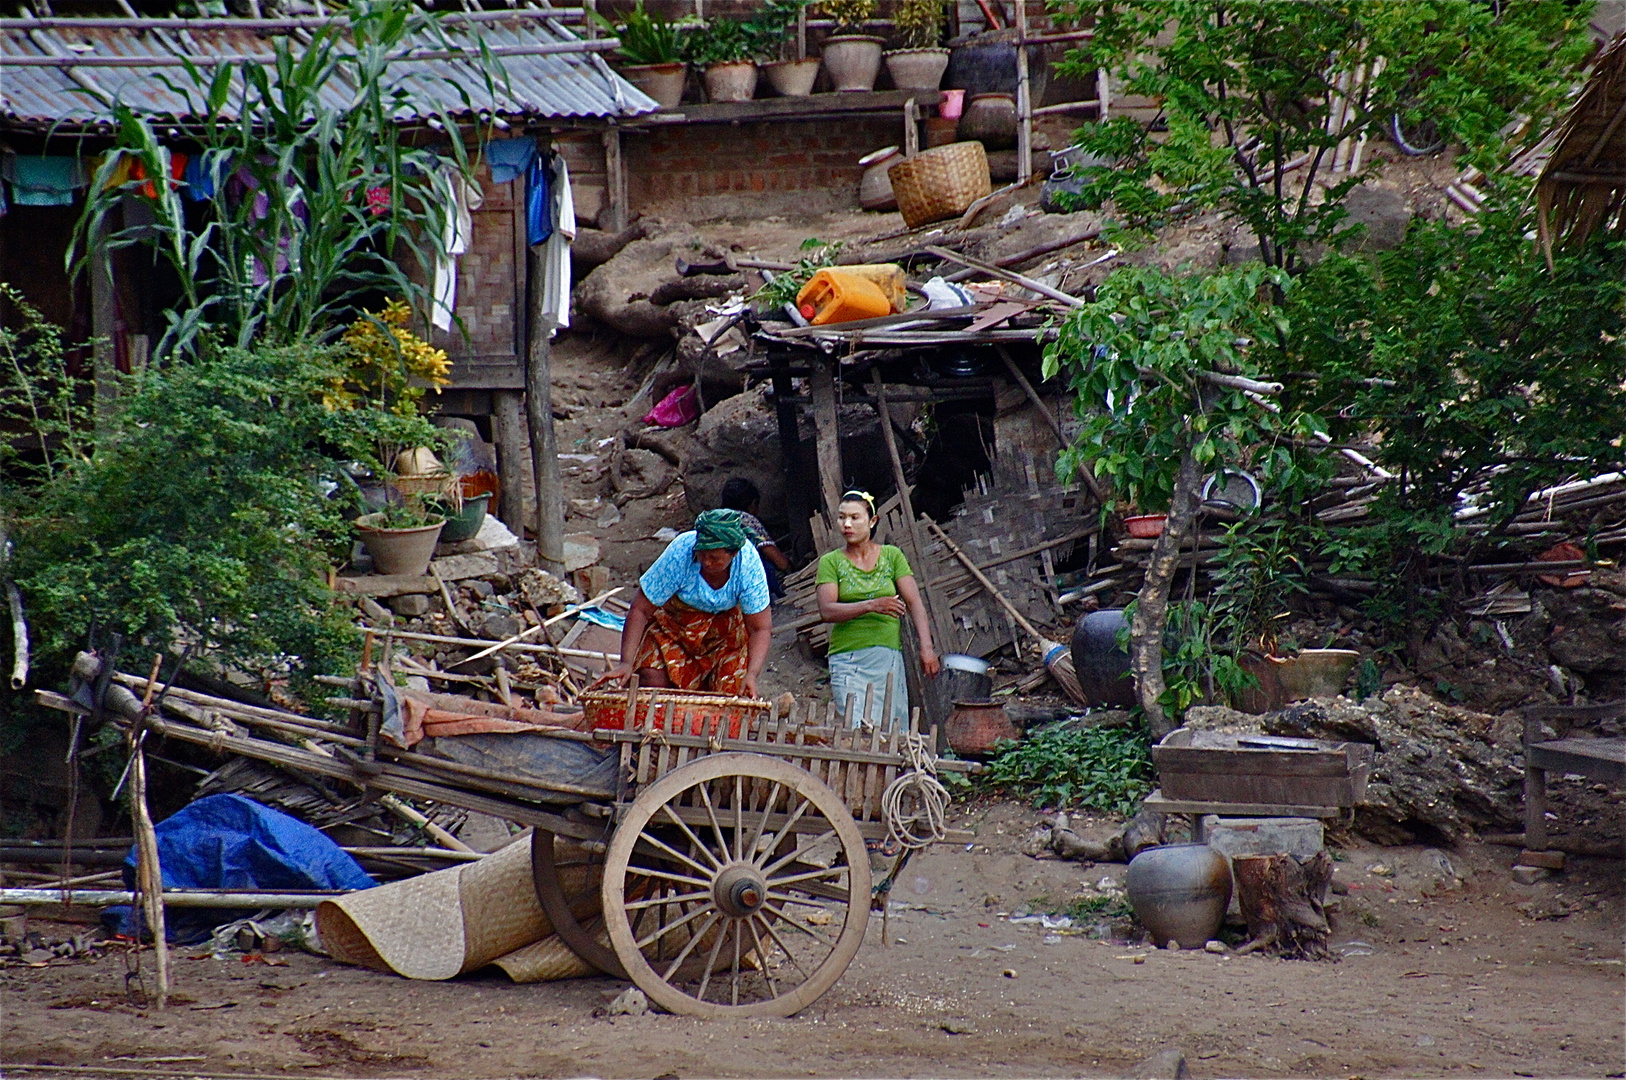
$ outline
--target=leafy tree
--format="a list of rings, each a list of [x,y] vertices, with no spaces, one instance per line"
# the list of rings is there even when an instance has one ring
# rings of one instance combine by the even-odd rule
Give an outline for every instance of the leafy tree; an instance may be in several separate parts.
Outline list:
[[[1313,481],[1313,469],[1295,440],[1321,431],[1320,422],[1309,412],[1274,402],[1283,387],[1263,373],[1260,356],[1272,353],[1254,343],[1287,332],[1287,322],[1270,300],[1271,286],[1286,288],[1285,274],[1257,265],[1202,276],[1175,276],[1154,268],[1120,269],[1098,288],[1096,301],[1071,313],[1044,358],[1045,376],[1067,372],[1083,427],[1074,445],[1065,451],[1058,468],[1068,475],[1085,463],[1142,512],[1168,511],[1167,526],[1156,542],[1131,623],[1131,658],[1141,704],[1155,738],[1172,731],[1163,665],[1163,640],[1171,584],[1179,563],[1181,546],[1193,531],[1204,473],[1246,466],[1291,502]]]
[[[182,294],[153,353],[158,360],[194,353],[211,331],[235,347],[284,346],[327,335],[362,295],[375,290],[410,298],[421,312],[427,309],[427,288],[411,274],[412,264],[427,268],[444,249],[443,228],[455,175],[469,176],[471,165],[462,137],[449,139],[444,150],[409,142],[398,119],[404,110],[425,111],[423,96],[391,65],[423,33],[453,48],[434,16],[405,0],[354,0],[343,31],[337,23],[313,32],[309,44],[297,49],[286,36],[276,39],[275,63],[241,62],[203,70],[189,63],[166,85],[186,98],[193,122],[186,133],[199,142],[209,194],[204,215],[187,215],[176,185],[145,180],[170,175],[170,152],[159,142],[164,123],[116,101],[117,145],[97,170],[68,256],[75,272],[117,248],[147,246],[175,272]],[[152,222],[113,231],[114,212],[126,198],[146,203]],[[493,97],[503,69],[483,46],[469,62],[482,72],[486,96]],[[441,108],[439,119],[445,131],[459,132],[459,124]],[[440,82],[468,102],[467,90],[446,78]]]
[[[1585,250],[1558,257],[1551,273],[1525,235],[1528,217],[1490,213],[1470,228],[1415,224],[1400,247],[1374,260],[1333,255],[1309,271],[1288,300],[1290,367],[1315,375],[1303,388],[1305,407],[1330,417],[1335,438],[1375,434],[1375,459],[1398,477],[1381,489],[1369,523],[1340,538],[1339,568],[1369,572],[1378,582],[1390,622],[1405,622],[1422,613],[1420,572],[1425,558],[1451,552],[1469,560],[1510,541],[1506,528],[1532,492],[1569,478],[1609,472],[1626,464],[1621,419],[1626,410],[1626,240],[1598,238]],[[1463,547],[1453,515],[1469,496],[1488,513],[1474,543]]]
[[[1132,218],[1184,206],[1219,205],[1257,234],[1264,263],[1293,272],[1307,247],[1333,239],[1346,215],[1342,203],[1360,177],[1347,176],[1314,195],[1335,147],[1346,138],[1377,135],[1397,112],[1410,121],[1431,117],[1443,135],[1462,144],[1465,158],[1490,174],[1505,158],[1504,131],[1518,115],[1544,115],[1563,101],[1575,67],[1591,47],[1586,25],[1593,5],[1514,0],[1504,2],[1351,0],[1335,3],[1283,3],[1265,0],[1051,0],[1052,11],[1068,19],[1093,19],[1094,38],[1060,64],[1063,71],[1083,78],[1104,67],[1123,78],[1126,91],[1151,97],[1162,109],[1171,135],[1165,144],[1130,130],[1125,119],[1082,131],[1083,145],[1118,160],[1139,182],[1135,194],[1107,168],[1088,171],[1094,187],[1085,198],[1114,197]],[[1352,88],[1348,76],[1359,69],[1368,76]],[[1212,133],[1212,141],[1190,137],[1193,131]],[[1282,170],[1302,158],[1295,172]]]

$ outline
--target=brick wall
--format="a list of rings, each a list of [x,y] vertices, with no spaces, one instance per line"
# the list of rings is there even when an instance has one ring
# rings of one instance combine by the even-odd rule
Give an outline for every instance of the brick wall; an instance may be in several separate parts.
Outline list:
[[[728,124],[684,125],[626,134],[622,148],[628,172],[629,199],[632,209],[695,218],[749,214],[758,217],[789,211],[817,211],[856,206],[861,157],[874,150],[902,142],[901,116],[864,116],[817,120]]]

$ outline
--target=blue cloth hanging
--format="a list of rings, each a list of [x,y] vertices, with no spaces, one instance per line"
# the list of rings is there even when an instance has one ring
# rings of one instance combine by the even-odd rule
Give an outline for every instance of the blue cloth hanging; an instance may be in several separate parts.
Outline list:
[[[527,213],[527,242],[532,247],[545,243],[554,231],[551,191],[551,172],[549,156],[539,153],[531,159],[527,173],[526,209]]]
[[[87,183],[77,157],[17,155],[8,158],[7,178],[12,182],[12,202],[19,206],[64,206],[73,204],[73,191]]]
[[[532,161],[538,154],[535,138],[521,137],[504,140],[494,140],[487,143],[485,152],[493,182],[498,183],[509,182],[528,172]]]

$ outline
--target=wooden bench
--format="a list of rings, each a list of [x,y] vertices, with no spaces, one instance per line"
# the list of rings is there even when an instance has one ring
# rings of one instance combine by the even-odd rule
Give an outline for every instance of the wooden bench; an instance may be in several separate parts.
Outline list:
[[[1548,851],[1546,781],[1548,772],[1573,773],[1617,786],[1626,783],[1626,736],[1588,736],[1575,733],[1575,727],[1593,722],[1626,720],[1626,699],[1616,702],[1590,706],[1537,706],[1524,709],[1525,793],[1525,848],[1530,852]],[[1561,737],[1546,738],[1542,729],[1547,724],[1562,725]]]

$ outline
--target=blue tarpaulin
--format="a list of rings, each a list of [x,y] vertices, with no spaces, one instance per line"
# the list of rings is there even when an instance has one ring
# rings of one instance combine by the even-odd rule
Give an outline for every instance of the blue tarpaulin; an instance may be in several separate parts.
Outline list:
[[[286,814],[237,794],[217,794],[198,800],[155,826],[159,857],[165,889],[246,889],[287,892],[366,889],[377,884],[350,856],[320,831]],[[231,909],[170,909],[166,914],[167,937],[178,944],[204,939],[214,926],[253,914]],[[117,932],[133,936],[141,930],[129,906],[109,907],[102,918]],[[135,882],[136,853],[133,847],[124,861],[123,877],[127,888]]]

